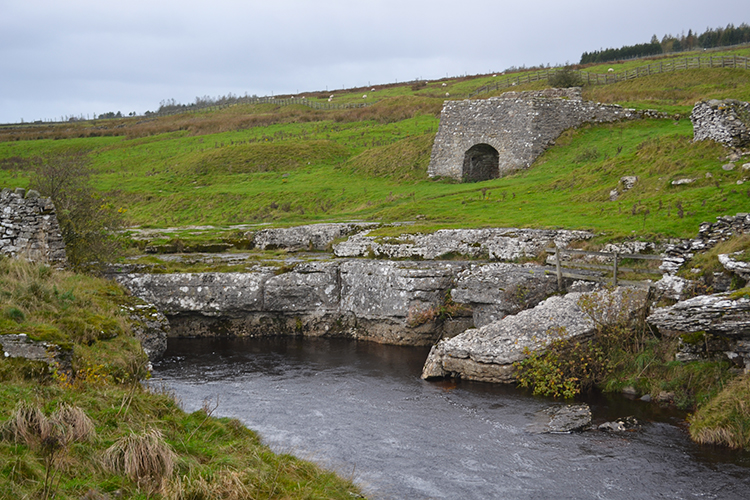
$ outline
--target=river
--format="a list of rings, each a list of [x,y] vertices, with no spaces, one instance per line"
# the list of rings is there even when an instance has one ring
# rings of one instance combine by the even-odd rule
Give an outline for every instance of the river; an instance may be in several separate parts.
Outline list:
[[[645,423],[641,431],[616,434],[594,431],[572,434],[534,434],[527,431],[537,412],[562,402],[532,396],[513,387],[462,381],[425,382],[419,378],[428,350],[338,339],[286,338],[254,339],[170,339],[166,356],[154,366],[152,383],[168,385],[188,412],[198,410],[208,398],[219,406],[213,415],[236,417],[259,434],[274,451],[291,453],[318,463],[358,482],[370,499],[750,499],[750,453],[697,445],[688,439],[682,413],[618,396],[592,396],[582,399],[591,405],[595,424],[632,414]]]

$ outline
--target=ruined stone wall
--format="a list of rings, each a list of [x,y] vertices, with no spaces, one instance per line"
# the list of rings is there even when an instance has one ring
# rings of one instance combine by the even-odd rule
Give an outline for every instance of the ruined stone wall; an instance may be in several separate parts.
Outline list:
[[[603,123],[655,115],[653,111],[639,111],[623,108],[617,105],[603,105],[581,99],[580,89],[548,89],[544,91],[518,92],[508,92],[499,97],[481,100],[446,101],[442,110],[439,128],[432,150],[428,173],[432,177],[447,177],[459,180],[484,180],[470,177],[464,164],[467,151],[479,144],[489,145],[497,151],[497,173],[486,178],[500,177],[519,169],[528,168],[539,155],[546,150],[565,129],[577,127],[586,122]]]
[[[55,208],[50,199],[46,198],[41,198],[37,192],[32,190],[27,193],[24,189],[18,188],[14,191],[6,188],[0,194],[0,253],[14,257],[22,257],[35,262],[62,264],[66,262],[65,248],[56,216]]]
[[[691,114],[691,120],[693,124],[695,141],[707,140],[713,140],[729,147],[738,148],[750,145],[750,103],[734,100],[712,100],[696,103]]]

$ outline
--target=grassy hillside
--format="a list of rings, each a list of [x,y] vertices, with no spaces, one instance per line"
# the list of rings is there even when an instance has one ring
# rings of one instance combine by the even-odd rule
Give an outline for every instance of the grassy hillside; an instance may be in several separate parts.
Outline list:
[[[717,216],[750,210],[750,173],[739,168],[729,172],[722,170],[728,151],[713,143],[691,143],[692,129],[687,117],[695,101],[706,98],[735,98],[750,100],[750,74],[746,70],[714,68],[655,75],[610,85],[585,87],[584,98],[642,108],[655,108],[681,117],[585,127],[565,133],[529,170],[505,178],[467,185],[427,179],[426,170],[445,92],[461,95],[481,85],[492,76],[379,87],[366,95],[377,103],[361,109],[315,110],[305,106],[237,105],[222,109],[156,118],[139,118],[0,129],[0,185],[26,187],[30,179],[30,158],[86,151],[95,173],[91,182],[125,213],[130,225],[151,228],[208,224],[219,226],[266,223],[281,225],[357,219],[385,221],[422,220],[414,230],[450,227],[513,226],[591,229],[610,237],[690,237],[701,223]],[[623,175],[638,175],[638,185],[614,203],[607,199]],[[354,100],[362,89],[335,93],[338,100]],[[672,186],[671,181],[681,178],[699,179],[690,185]],[[517,90],[543,87],[544,81],[513,88]],[[587,69],[603,72],[614,63]]]
[[[219,401],[191,414],[184,413],[171,395],[141,386],[140,381],[147,376],[145,355],[130,331],[128,318],[119,308],[134,300],[111,282],[0,257],[0,345],[6,333],[26,333],[35,340],[54,341],[71,353],[71,368],[50,370],[45,362],[0,356],[0,498],[155,498],[198,498],[209,499],[232,498],[359,498],[358,490],[352,483],[289,455],[276,455],[237,420],[209,418]],[[126,468],[106,458],[128,449],[133,460]]]

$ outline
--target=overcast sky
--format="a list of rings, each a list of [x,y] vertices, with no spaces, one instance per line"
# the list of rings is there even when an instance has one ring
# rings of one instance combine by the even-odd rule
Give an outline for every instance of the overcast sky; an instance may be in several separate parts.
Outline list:
[[[635,0],[625,1],[589,0],[532,0],[507,2],[500,0],[272,0],[258,1],[208,0],[0,0],[0,124],[120,111],[124,114],[158,109],[160,101],[173,98],[182,103],[194,102],[196,96],[283,94],[413,80],[501,71],[513,66],[578,62],[583,51],[648,42],[652,35],[676,34],[750,21],[748,0]]]

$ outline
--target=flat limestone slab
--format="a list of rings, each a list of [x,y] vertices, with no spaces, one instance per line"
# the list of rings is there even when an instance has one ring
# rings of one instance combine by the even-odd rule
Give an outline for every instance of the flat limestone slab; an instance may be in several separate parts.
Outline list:
[[[606,321],[624,308],[634,310],[642,303],[646,293],[619,288],[612,291],[604,290],[587,293],[572,293],[562,296],[552,296],[533,308],[502,319],[478,329],[470,329],[450,339],[443,340],[433,347],[423,368],[422,379],[451,377],[490,382],[510,383],[515,380],[513,363],[525,359],[525,349],[535,350],[544,347],[557,338],[589,337],[595,330],[595,322],[578,305],[582,296],[593,294],[595,303],[613,305],[602,309],[608,312],[598,319]]]

